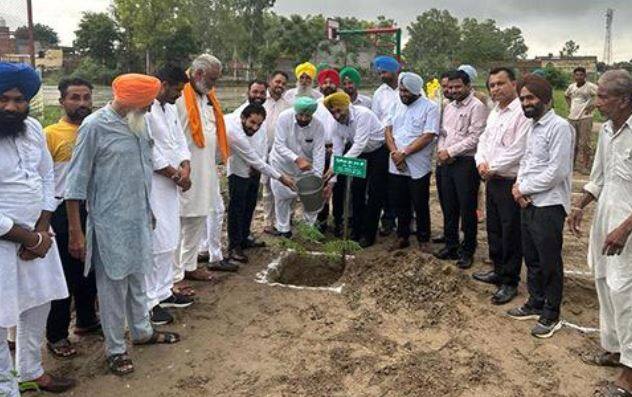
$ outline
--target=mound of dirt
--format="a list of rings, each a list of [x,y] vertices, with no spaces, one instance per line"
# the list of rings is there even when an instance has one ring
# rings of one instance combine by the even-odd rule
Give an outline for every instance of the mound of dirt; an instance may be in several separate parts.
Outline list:
[[[441,263],[429,255],[424,255],[411,251],[396,251],[392,253],[381,253],[372,257],[366,257],[361,261],[354,261],[349,264],[342,280],[350,287],[346,289],[347,296],[352,303],[358,300],[358,293],[369,296],[373,299],[378,307],[390,313],[394,313],[402,309],[418,312],[425,318],[425,325],[435,325],[447,315],[451,317],[460,317],[458,302],[463,297],[462,289],[464,283],[470,281],[461,273],[456,271],[452,265]]]

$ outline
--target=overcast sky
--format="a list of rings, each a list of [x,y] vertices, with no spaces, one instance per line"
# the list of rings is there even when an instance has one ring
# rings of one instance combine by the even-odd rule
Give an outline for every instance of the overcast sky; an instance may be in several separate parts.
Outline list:
[[[632,60],[632,24],[627,23],[632,19],[631,0],[575,0],[571,1],[555,0],[480,0],[475,2],[460,0],[445,1],[435,0],[313,0],[277,0],[274,11],[282,15],[295,14],[322,14],[326,16],[354,16],[364,19],[372,19],[379,15],[384,15],[395,20],[400,27],[405,27],[427,8],[447,9],[457,18],[474,17],[479,19],[492,18],[502,27],[518,26],[522,31],[529,49],[529,57],[551,53],[557,54],[567,40],[572,39],[581,46],[578,55],[597,55],[601,60],[603,53],[605,30],[605,12],[608,7],[615,9],[613,28],[613,61]],[[106,11],[111,0],[33,0],[34,21],[52,26],[59,34],[62,44],[71,45],[82,11]],[[0,0],[0,13],[11,26],[25,19],[18,6],[7,6],[16,0]]]

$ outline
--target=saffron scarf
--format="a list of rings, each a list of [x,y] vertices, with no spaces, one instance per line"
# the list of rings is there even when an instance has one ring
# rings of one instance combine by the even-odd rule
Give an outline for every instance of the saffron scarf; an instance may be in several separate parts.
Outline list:
[[[200,113],[197,102],[196,93],[190,82],[184,86],[183,92],[184,100],[191,131],[193,142],[200,148],[204,148],[205,144]],[[219,101],[216,95],[214,88],[206,95],[213,107],[216,125],[217,144],[221,153],[222,161],[225,165],[230,154],[223,113]]]

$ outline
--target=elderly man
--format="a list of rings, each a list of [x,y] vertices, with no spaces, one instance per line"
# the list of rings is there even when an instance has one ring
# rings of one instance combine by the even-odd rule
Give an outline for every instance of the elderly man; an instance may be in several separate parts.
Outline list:
[[[0,62],[0,198],[0,311],[0,396],[19,397],[18,382],[29,382],[46,391],[62,392],[74,387],[74,381],[46,374],[42,366],[41,347],[51,301],[68,297],[62,266],[50,226],[50,219],[57,205],[52,161],[41,126],[35,119],[28,117],[29,103],[40,87],[40,80],[36,72],[26,64],[13,64]],[[8,329],[17,325],[15,370],[7,342]]]
[[[629,72],[622,70],[611,70],[604,73],[598,81],[596,108],[609,119],[602,127],[594,163],[589,183],[584,188],[584,193],[569,217],[569,225],[574,233],[579,234],[584,207],[593,201],[598,201],[590,233],[588,261],[593,269],[600,308],[601,345],[604,351],[592,358],[590,363],[602,366],[621,366],[621,373],[613,384],[608,384],[600,395],[605,396],[632,396],[632,310],[632,268],[632,246],[629,239],[632,229],[632,158],[629,151],[632,146],[632,77]]]
[[[340,77],[343,90],[350,96],[352,105],[359,105],[371,109],[372,102],[370,97],[362,94],[359,94],[358,89],[361,83],[361,76],[358,70],[352,67],[348,66],[340,70]]]
[[[293,178],[304,172],[312,172],[319,176],[323,176],[325,161],[324,129],[321,122],[313,116],[316,111],[318,104],[314,99],[307,97],[299,97],[295,102],[292,108],[281,113],[277,122],[276,135],[272,151],[270,155],[270,164],[277,170]],[[275,198],[276,218],[276,227],[280,236],[288,238],[292,236],[290,222],[292,204],[298,195],[279,181],[271,180],[271,186]],[[304,218],[307,223],[314,224],[318,212],[310,212],[304,211]],[[327,185],[322,193],[326,201],[331,195],[331,185]]]
[[[416,215],[416,232],[421,251],[429,252],[430,224],[429,194],[431,169],[431,160],[435,138],[439,133],[439,111],[438,106],[421,95],[423,84],[422,78],[414,73],[406,72],[398,75],[400,103],[393,107],[386,121],[386,144],[390,152],[388,188],[390,193],[390,202],[395,206],[398,222],[397,233],[398,239],[392,249],[401,249],[409,246],[410,226],[413,207]]]
[[[87,270],[94,266],[107,361],[111,371],[120,376],[135,370],[127,351],[125,336],[127,326],[134,344],[143,345],[161,343],[175,343],[179,341],[179,334],[153,330],[147,309],[146,276],[153,266],[152,245],[152,230],[156,221],[150,205],[152,162],[151,138],[148,132],[145,115],[160,89],[160,81],[154,77],[138,74],[127,74],[117,77],[112,84],[114,100],[84,120],[79,130],[78,138],[68,170],[66,191],[64,197],[67,201],[69,226],[69,248],[72,255],[85,260]],[[88,219],[85,237],[81,227],[79,201],[85,201],[88,208]]]
[[[305,62],[295,67],[296,87],[289,90],[284,94],[285,100],[292,104],[299,97],[306,96],[315,99],[321,98],[324,96],[312,87],[313,81],[317,74],[317,68],[311,62]]]
[[[381,122],[384,124],[388,118],[393,107],[397,106],[400,102],[398,91],[398,75],[401,69],[399,61],[392,57],[388,56],[378,56],[373,61],[373,66],[381,79],[382,83],[373,94],[371,108]],[[395,226],[395,204],[390,202],[390,195],[387,195],[382,217],[381,222],[382,227],[380,231],[381,235],[386,236],[391,234]]]
[[[180,211],[178,197],[179,190],[186,191],[191,187],[190,174],[190,154],[174,103],[179,97],[184,86],[189,80],[184,70],[176,66],[168,65],[158,70],[155,75],[161,82],[160,90],[146,117],[154,142],[152,150],[153,163],[152,186],[150,201],[156,221],[156,226],[153,232],[153,251],[154,263],[152,269],[146,276],[148,305],[151,315],[151,320],[154,325],[161,325],[173,322],[173,316],[165,309],[169,307],[182,308],[190,306],[193,302],[192,298],[172,291],[173,285],[173,271],[175,267],[177,249],[180,236]]]
[[[64,358],[75,355],[76,351],[68,339],[71,319],[71,305],[73,296],[76,316],[75,333],[81,335],[100,331],[100,323],[96,313],[96,284],[93,271],[89,272],[88,277],[84,277],[84,263],[70,255],[68,249],[68,224],[66,204],[59,198],[63,197],[68,166],[77,137],[77,131],[81,123],[92,111],[92,86],[89,81],[79,78],[64,78],[59,82],[60,102],[65,114],[57,123],[45,127],[46,141],[54,163],[56,187],[55,194],[59,204],[51,220],[51,225],[55,231],[65,276],[70,295],[68,298],[51,302],[51,309],[48,317],[46,335],[48,348],[55,356]],[[81,209],[82,225],[84,229],[87,215],[84,205]]]
[[[562,253],[564,220],[570,209],[572,178],[574,130],[567,121],[556,114],[552,107],[552,88],[549,82],[540,76],[531,74],[526,76],[519,86],[519,94],[522,107],[526,117],[532,119],[532,124],[527,141],[527,147],[521,162],[517,177],[517,181],[512,190],[513,197],[521,207],[521,229],[522,247],[527,268],[527,284],[530,297],[525,304],[506,313],[511,317],[520,320],[538,318],[538,322],[531,332],[533,336],[540,338],[548,338],[561,328],[560,314],[563,286],[563,270]]]
[[[518,98],[515,75],[512,69],[502,67],[491,69],[487,83],[492,99],[497,104],[488,117],[486,128],[479,140],[475,158],[479,174],[486,183],[487,234],[489,249],[489,255],[495,268],[491,271],[474,273],[473,278],[479,281],[497,285],[498,289],[491,298],[493,304],[504,304],[512,300],[517,294],[522,262],[522,254],[520,224],[520,207],[513,199],[511,191],[516,179],[520,162],[526,148],[526,140],[531,124],[529,119],[525,117]]]
[[[269,154],[273,146],[277,120],[281,112],[291,107],[293,105],[283,97],[289,77],[284,71],[275,71],[270,76],[268,83],[268,96],[264,104],[267,116],[265,122],[267,135],[268,153]],[[274,226],[275,218],[274,197],[271,190],[270,179],[264,174],[261,179],[263,186],[262,194],[265,222],[264,232],[270,234],[275,234],[275,230]]]
[[[452,101],[445,107],[437,151],[437,161],[440,165],[442,206],[444,213],[444,225],[445,247],[435,254],[436,258],[457,260],[456,265],[462,269],[470,268],[473,263],[473,257],[477,243],[477,203],[480,180],[474,159],[479,137],[485,128],[488,113],[486,106],[472,93],[469,75],[462,71],[453,71],[448,76],[448,87]],[[464,234],[464,241],[460,245],[459,236],[459,221]]]
[[[590,168],[591,160],[593,154],[592,149],[592,132],[594,103],[597,93],[597,85],[586,80],[586,69],[583,67],[578,67],[573,70],[573,76],[574,82],[569,86],[565,92],[565,99],[569,108],[568,120],[575,129],[577,134],[576,144],[574,149],[575,161],[575,168],[579,171],[584,172],[588,172]]]
[[[222,64],[217,58],[208,54],[202,54],[193,61],[190,70],[190,82],[184,86],[183,94],[176,102],[178,116],[184,131],[188,147],[191,154],[191,189],[180,193],[181,225],[178,266],[174,276],[177,292],[193,293],[189,286],[181,283],[183,279],[202,281],[213,281],[213,276],[206,268],[198,268],[198,252],[206,233],[209,254],[208,259],[211,263],[210,270],[237,271],[238,266],[223,259],[221,248],[221,233],[224,210],[224,205],[221,197],[216,153],[221,154],[221,161],[226,162],[229,155],[229,150],[222,107],[215,93],[214,87],[221,74]]]
[[[352,182],[353,212],[353,231],[352,238],[359,240],[359,245],[365,248],[374,244],[376,236],[380,213],[387,191],[383,184],[388,175],[388,150],[385,145],[384,127],[375,114],[369,109],[363,106],[351,104],[351,98],[345,92],[339,92],[325,97],[324,104],[338,124],[332,135],[333,143],[333,154],[346,157],[367,159],[367,171],[366,178],[354,178]],[[343,183],[338,180],[337,185]]]
[[[263,126],[266,116],[265,108],[254,100],[243,109],[227,117],[228,134],[231,151],[227,168],[229,191],[228,220],[229,258],[238,262],[247,263],[248,259],[243,250],[248,248],[265,246],[255,241],[251,234],[251,223],[257,201],[261,173],[267,176],[273,180],[277,180],[284,185],[293,189],[293,180],[279,172],[267,163],[268,152],[267,135]]]

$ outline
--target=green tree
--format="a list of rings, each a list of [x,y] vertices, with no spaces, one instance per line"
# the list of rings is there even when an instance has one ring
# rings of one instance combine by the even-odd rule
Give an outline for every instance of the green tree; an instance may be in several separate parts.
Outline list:
[[[461,34],[457,18],[453,17],[447,10],[439,10],[433,8],[418,16],[414,22],[407,27],[409,38],[403,50],[404,57],[409,67],[425,76],[437,74],[454,65],[459,46]]]
[[[563,48],[560,52],[560,56],[563,57],[571,57],[575,55],[579,49],[580,48],[578,44],[577,44],[572,40],[568,40],[565,44]]]
[[[44,48],[56,47],[59,43],[59,38],[57,32],[51,27],[47,25],[36,23],[33,27],[33,32],[34,40],[39,42]],[[15,33],[15,37],[19,39],[28,40],[29,36],[28,27],[26,26],[21,26],[16,29]]]
[[[245,28],[248,32],[248,40],[245,44],[246,50],[246,57],[249,71],[254,69],[255,64],[259,59],[261,51],[261,41],[257,39],[262,37],[265,30],[264,13],[275,5],[275,0],[233,0],[235,9],[240,16]]]
[[[112,6],[114,14],[118,24],[126,33],[127,49],[138,55],[143,55],[146,60],[147,71],[151,72],[155,65],[167,62],[188,60],[190,55],[198,51],[199,43],[195,36],[191,21],[191,13],[195,12],[190,1],[186,0],[151,0],[140,2],[133,0],[113,0]]]
[[[112,68],[116,66],[116,59],[115,55],[121,36],[115,21],[106,13],[102,13],[84,12],[79,23],[79,27],[75,32],[76,39],[74,41],[73,45],[81,55],[88,56],[95,62],[100,65]]]

